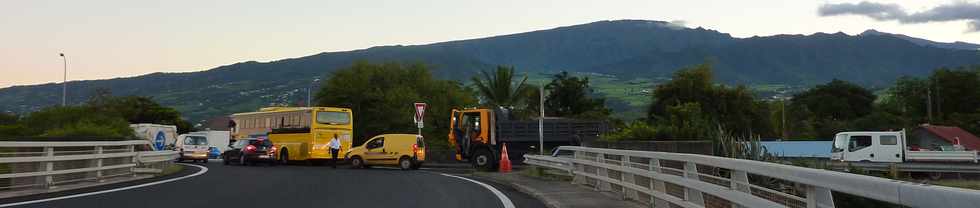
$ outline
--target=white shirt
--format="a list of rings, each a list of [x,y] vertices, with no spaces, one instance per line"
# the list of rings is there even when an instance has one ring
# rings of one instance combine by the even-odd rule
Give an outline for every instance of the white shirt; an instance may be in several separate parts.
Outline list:
[[[328,146],[329,145],[331,149],[340,149],[341,147],[341,145],[339,139],[335,138],[334,138],[329,142]]]

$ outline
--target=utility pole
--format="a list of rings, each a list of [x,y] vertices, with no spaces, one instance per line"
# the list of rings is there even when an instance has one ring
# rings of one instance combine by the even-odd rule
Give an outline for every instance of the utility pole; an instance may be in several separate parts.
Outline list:
[[[927,86],[927,118],[929,123],[931,124],[933,120],[931,119],[933,118],[932,113],[932,103],[931,86]]]
[[[311,82],[309,87],[307,89],[308,96],[307,97],[307,107],[311,107],[311,92],[314,85],[314,84],[320,80],[318,77]]]
[[[63,59],[64,70],[63,75],[63,84],[62,103],[62,107],[66,106],[67,102],[67,97],[66,99],[67,93],[67,64],[68,60],[67,55],[66,57],[64,53],[59,53],[60,57],[64,58]]]
[[[544,150],[543,133],[544,115],[545,117],[544,110],[544,85],[541,85],[539,89],[540,90],[539,97],[539,109],[540,113],[539,122],[539,129],[538,127],[539,133],[539,149],[540,155],[544,155]]]
[[[783,98],[781,102],[782,104],[782,116],[781,114],[782,120],[782,125],[781,123],[782,131],[782,139],[785,140],[787,139],[786,122],[786,111],[785,104],[786,98]]]

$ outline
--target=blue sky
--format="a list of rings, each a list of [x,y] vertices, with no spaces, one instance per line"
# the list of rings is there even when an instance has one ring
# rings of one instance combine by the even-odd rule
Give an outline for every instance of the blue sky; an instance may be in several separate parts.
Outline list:
[[[546,29],[604,20],[637,19],[685,22],[688,27],[704,27],[742,37],[841,31],[852,35],[871,29],[949,42],[954,41],[980,42],[980,32],[966,33],[966,21],[956,21],[903,24],[897,21],[877,21],[867,17],[851,15],[822,17],[817,14],[817,9],[824,4],[853,3],[858,1],[760,0],[726,1],[718,0],[662,1],[633,1],[553,0],[537,1],[515,0],[479,1],[438,0],[394,1],[231,1],[227,0],[205,1],[174,0],[170,1],[62,1],[33,0],[29,1],[0,1],[0,78],[0,87],[62,81],[62,63],[58,53],[63,52],[69,56],[69,80],[101,79],[159,72],[198,71],[249,60],[267,61],[304,56],[323,52],[352,50],[381,45],[408,45],[484,37]],[[921,11],[952,2],[936,0],[897,1],[877,0],[876,3],[895,4],[911,12]]]

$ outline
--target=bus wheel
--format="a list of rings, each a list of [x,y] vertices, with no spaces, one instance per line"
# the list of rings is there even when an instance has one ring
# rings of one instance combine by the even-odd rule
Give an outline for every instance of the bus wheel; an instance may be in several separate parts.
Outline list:
[[[473,165],[479,170],[487,171],[491,171],[492,169],[492,157],[490,152],[484,149],[482,149],[477,151],[474,155],[472,159]]]
[[[352,167],[356,169],[365,168],[363,160],[360,156],[353,156],[351,159],[351,163]]]
[[[403,170],[408,170],[412,169],[413,164],[409,157],[405,156],[404,156],[399,159],[399,167]]]
[[[277,161],[283,165],[287,165],[289,160],[288,151],[288,149],[283,148],[281,152],[279,157],[279,161]]]
[[[940,172],[930,172],[929,171],[928,176],[931,180],[940,180],[942,178],[943,174]]]

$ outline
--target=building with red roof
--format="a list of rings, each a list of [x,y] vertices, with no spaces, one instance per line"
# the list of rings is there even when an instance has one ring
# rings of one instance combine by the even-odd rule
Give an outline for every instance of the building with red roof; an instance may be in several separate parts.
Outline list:
[[[923,148],[933,150],[939,150],[945,147],[951,147],[955,144],[961,145],[968,150],[980,150],[980,138],[958,127],[950,126],[942,126],[936,125],[924,124],[913,130],[911,135],[913,139],[909,144]]]

